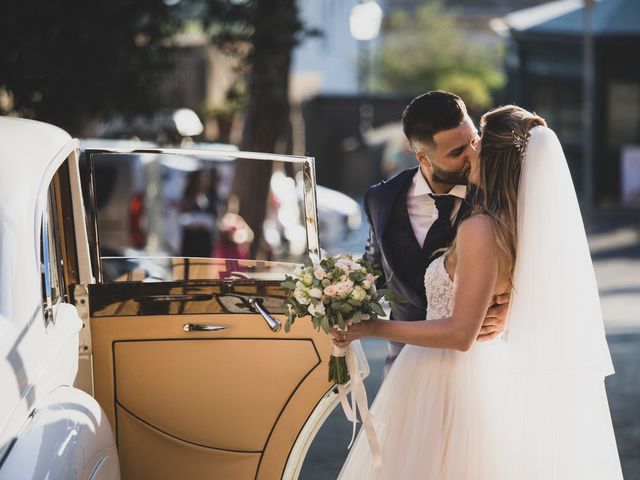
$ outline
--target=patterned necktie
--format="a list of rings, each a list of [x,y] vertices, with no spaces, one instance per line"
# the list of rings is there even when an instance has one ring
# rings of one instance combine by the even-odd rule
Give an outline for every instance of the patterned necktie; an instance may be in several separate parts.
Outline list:
[[[438,216],[436,220],[429,229],[423,245],[423,251],[428,252],[429,258],[437,250],[443,248],[448,247],[452,241],[454,236],[453,227],[451,221],[451,214],[455,205],[456,196],[450,195],[438,195],[428,194],[434,199],[436,207],[438,211]]]

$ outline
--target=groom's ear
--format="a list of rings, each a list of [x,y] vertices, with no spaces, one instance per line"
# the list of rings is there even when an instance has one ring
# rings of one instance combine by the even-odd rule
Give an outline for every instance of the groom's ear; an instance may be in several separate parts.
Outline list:
[[[425,166],[429,168],[431,168],[431,162],[427,154],[420,150],[416,150],[415,154],[417,159],[418,163]]]

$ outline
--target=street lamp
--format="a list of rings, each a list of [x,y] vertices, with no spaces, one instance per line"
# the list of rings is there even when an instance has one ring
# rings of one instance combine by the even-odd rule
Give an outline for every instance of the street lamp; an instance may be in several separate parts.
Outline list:
[[[367,0],[363,3],[357,4],[352,8],[349,18],[349,22],[350,32],[352,36],[358,43],[359,51],[358,74],[358,86],[360,91],[369,91],[369,82],[371,58],[370,45],[372,41],[376,39],[379,33],[383,14],[382,9],[375,0]]]
[[[363,0],[363,2],[353,6],[349,18],[349,22],[350,32],[352,36],[358,43],[358,89],[360,94],[365,94],[367,100],[360,107],[360,134],[372,127],[373,110],[368,97],[370,92],[371,72],[371,44],[377,37],[379,33],[383,15],[383,11],[375,0]]]
[[[353,38],[357,40],[368,41],[374,40],[378,35],[383,14],[382,10],[375,0],[365,0],[364,2],[356,5],[352,8],[349,19],[350,31]]]

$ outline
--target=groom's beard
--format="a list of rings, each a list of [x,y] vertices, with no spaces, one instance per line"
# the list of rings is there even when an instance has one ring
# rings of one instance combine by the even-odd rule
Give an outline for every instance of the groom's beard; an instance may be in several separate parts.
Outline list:
[[[432,164],[432,181],[438,183],[442,184],[457,185],[455,184],[468,185],[468,176],[470,172],[470,168],[468,167],[460,171],[446,171],[438,167],[434,164]]]

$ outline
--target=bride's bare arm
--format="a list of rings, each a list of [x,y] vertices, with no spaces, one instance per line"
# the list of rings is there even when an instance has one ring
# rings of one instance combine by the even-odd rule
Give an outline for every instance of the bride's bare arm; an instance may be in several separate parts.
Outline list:
[[[368,321],[350,326],[344,342],[340,340],[340,334],[334,332],[334,343],[344,345],[358,338],[365,336],[372,336],[403,343],[429,347],[453,349],[464,351],[468,350],[476,339],[495,291],[499,268],[497,247],[491,221],[486,215],[476,215],[466,220],[460,225],[457,236],[457,262],[455,275],[453,316],[446,318],[426,321],[388,321],[384,320]]]

